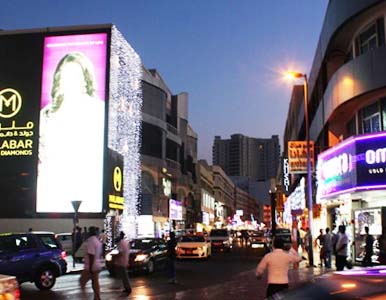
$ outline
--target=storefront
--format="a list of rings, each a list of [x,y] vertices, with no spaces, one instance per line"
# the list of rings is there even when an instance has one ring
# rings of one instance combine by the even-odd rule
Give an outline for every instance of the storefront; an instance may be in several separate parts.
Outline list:
[[[351,242],[355,240],[355,250],[352,244],[351,251],[358,262],[361,258],[361,247],[364,234],[364,227],[368,226],[372,235],[379,236],[386,224],[383,212],[386,204],[386,132],[364,135],[350,138],[319,155],[317,165],[317,201],[322,207],[322,216],[326,225],[331,228],[346,224],[346,231]]]

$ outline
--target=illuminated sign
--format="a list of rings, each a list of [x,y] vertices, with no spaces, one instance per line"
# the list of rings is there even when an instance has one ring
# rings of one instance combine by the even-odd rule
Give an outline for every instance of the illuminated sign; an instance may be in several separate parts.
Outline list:
[[[289,159],[287,158],[283,158],[282,162],[283,170],[283,187],[284,187],[283,191],[286,196],[287,194],[288,196],[290,187],[291,183],[290,180],[289,163]]]
[[[292,174],[302,174],[307,173],[307,141],[288,141],[288,152],[289,172]],[[310,153],[311,167],[313,170],[314,162],[314,142],[309,140],[310,146]]]
[[[50,36],[44,37],[44,45],[42,81],[41,89],[39,139],[39,155],[36,208],[36,212],[73,212],[70,203],[74,198],[83,201],[79,211],[97,213],[102,212],[103,202],[103,173],[105,142],[104,138],[105,126],[106,71],[107,53],[107,33],[92,33],[88,34]]]
[[[163,192],[165,196],[170,197],[171,197],[172,188],[172,184],[171,181],[165,178],[162,178],[162,182]]]
[[[182,215],[182,205],[180,201],[175,201],[177,200],[170,199],[169,202],[169,219],[174,220],[183,220]]]
[[[112,178],[114,190],[114,194],[110,194],[109,197],[109,208],[123,210],[124,206],[124,199],[122,195],[122,191],[123,175],[121,168],[122,167],[116,166],[113,171]]]
[[[34,130],[33,132],[34,125],[34,121],[28,121],[27,123],[20,126],[16,121],[16,116],[20,111],[22,107],[22,98],[19,92],[11,88],[7,88],[0,91],[0,122],[0,157],[15,156],[32,156],[33,152],[33,142]],[[9,123],[4,126],[5,122]]]
[[[289,196],[286,203],[288,202],[292,211],[295,212],[304,210],[305,206],[305,181],[304,176],[300,181],[300,183],[295,189]]]
[[[323,198],[337,195],[343,193],[347,193],[358,190],[379,189],[386,188],[386,149],[384,146],[386,142],[386,133],[379,133],[359,136],[351,138],[328,150],[322,153],[318,157],[317,175],[318,181],[318,189],[317,193],[319,198]]]

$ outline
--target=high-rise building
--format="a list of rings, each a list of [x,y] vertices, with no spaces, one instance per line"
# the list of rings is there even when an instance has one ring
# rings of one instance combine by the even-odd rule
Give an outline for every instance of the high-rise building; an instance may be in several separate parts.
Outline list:
[[[279,135],[274,135],[270,138],[266,139],[262,138],[254,138],[242,135],[243,134],[233,134],[230,139],[221,139],[221,136],[215,136],[213,147],[213,164],[221,166],[228,176],[244,176],[259,181],[265,181],[271,178],[275,178],[278,168],[280,153]]]

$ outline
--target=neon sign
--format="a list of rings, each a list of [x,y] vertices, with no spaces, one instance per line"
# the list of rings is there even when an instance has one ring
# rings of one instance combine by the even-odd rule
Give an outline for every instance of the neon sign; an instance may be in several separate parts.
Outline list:
[[[386,188],[386,179],[384,175],[386,172],[386,149],[384,146],[386,142],[386,132],[359,136],[350,138],[336,146],[322,153],[318,157],[318,166],[317,170],[318,186],[318,194],[320,198],[324,198],[360,190],[379,189]]]

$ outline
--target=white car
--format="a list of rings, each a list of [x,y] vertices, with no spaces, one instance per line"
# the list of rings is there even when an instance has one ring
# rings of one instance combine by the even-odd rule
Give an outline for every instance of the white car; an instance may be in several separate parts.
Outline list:
[[[211,245],[209,241],[205,239],[205,237],[201,235],[186,235],[181,237],[177,244],[176,250],[176,254],[178,259],[187,258],[208,258],[211,254]]]

